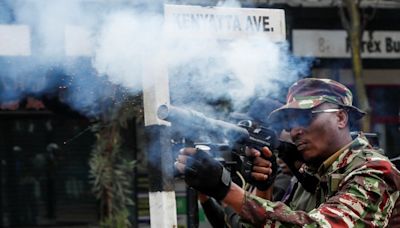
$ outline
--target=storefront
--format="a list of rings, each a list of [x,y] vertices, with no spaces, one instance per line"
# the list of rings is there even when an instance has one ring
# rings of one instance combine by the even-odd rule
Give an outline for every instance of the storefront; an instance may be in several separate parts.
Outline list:
[[[362,12],[367,14],[368,18],[362,40],[363,76],[371,109],[371,130],[379,136],[380,145],[390,159],[399,156],[400,146],[398,139],[400,135],[400,119],[399,115],[400,111],[400,27],[396,21],[400,21],[399,9],[365,8]],[[328,77],[339,81],[354,89],[354,81],[351,68],[350,48],[346,32],[342,27],[337,8],[303,8],[289,10],[288,16],[291,20],[291,38],[293,54],[299,56],[313,58],[314,64],[312,74],[316,77]]]

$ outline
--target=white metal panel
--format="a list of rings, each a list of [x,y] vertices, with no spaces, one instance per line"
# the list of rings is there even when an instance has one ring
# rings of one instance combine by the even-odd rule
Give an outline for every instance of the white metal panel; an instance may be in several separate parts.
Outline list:
[[[0,56],[27,56],[31,55],[31,43],[30,28],[26,25],[8,25],[2,24],[4,25],[0,25]]]

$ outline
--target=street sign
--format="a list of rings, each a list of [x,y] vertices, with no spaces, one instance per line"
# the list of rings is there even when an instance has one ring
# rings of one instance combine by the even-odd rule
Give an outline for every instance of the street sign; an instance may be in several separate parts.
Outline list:
[[[274,42],[277,42],[286,40],[286,36],[285,17],[284,10],[280,9],[237,8],[229,7],[207,7],[179,5],[165,5],[164,11],[165,17],[165,29],[169,38],[179,38],[183,37],[192,38],[206,38],[229,39],[234,39],[243,38],[251,36],[262,36]]]

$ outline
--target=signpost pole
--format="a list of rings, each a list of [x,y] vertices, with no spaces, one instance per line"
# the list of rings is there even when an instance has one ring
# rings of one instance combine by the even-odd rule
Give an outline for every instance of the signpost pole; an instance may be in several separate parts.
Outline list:
[[[164,64],[165,60],[160,55],[151,64],[144,66],[143,79],[143,96],[144,110],[145,126],[147,142],[147,151],[149,182],[149,197],[150,219],[151,227],[169,227],[167,228],[177,227],[177,221],[176,206],[173,175],[173,160],[170,142],[170,136],[168,131],[167,122],[158,119],[156,114],[158,105],[169,103],[169,88],[167,66]]]

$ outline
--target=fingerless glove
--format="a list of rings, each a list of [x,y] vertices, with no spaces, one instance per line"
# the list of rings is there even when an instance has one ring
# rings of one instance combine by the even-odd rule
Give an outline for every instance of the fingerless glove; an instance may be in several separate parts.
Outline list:
[[[197,149],[196,153],[188,158],[186,162],[185,173],[184,171],[186,184],[201,192],[218,200],[222,200],[227,194],[229,190],[231,183],[231,177],[229,171],[224,168],[221,163],[220,163],[212,157],[206,152],[199,149]]]

